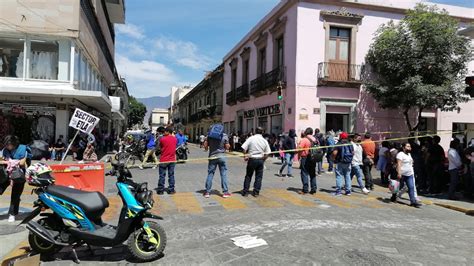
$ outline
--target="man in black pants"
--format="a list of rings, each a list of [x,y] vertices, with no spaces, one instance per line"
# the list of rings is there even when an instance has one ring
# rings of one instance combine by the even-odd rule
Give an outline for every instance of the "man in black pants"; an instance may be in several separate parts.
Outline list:
[[[428,157],[427,168],[430,182],[429,193],[434,194],[441,193],[443,189],[443,184],[444,165],[445,155],[444,150],[440,144],[439,146],[440,140],[441,140],[439,136],[433,136],[433,144],[428,150]]]
[[[261,189],[263,174],[264,167],[264,163],[271,151],[268,141],[264,139],[262,135],[264,131],[261,127],[257,127],[256,134],[248,138],[242,146],[244,153],[244,158],[247,162],[246,174],[244,183],[244,187],[242,191],[242,196],[247,196],[248,194],[251,181],[254,171],[255,175],[254,189],[252,195],[257,198]]]

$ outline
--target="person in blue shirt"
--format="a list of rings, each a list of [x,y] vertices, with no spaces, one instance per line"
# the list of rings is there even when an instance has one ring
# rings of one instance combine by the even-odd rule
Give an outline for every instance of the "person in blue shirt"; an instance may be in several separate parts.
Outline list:
[[[183,133],[181,129],[180,129],[176,135],[177,141],[177,146],[183,145],[187,144],[187,139],[185,135]]]
[[[0,164],[5,167],[14,160],[18,160],[18,166],[24,175],[26,169],[31,161],[32,155],[30,148],[28,146],[20,144],[18,137],[10,135],[5,137],[4,142],[4,149],[0,151]],[[8,222],[15,222],[15,217],[19,211],[20,198],[22,193],[24,189],[24,185],[26,180],[25,178],[17,178],[13,180],[8,179],[4,182],[0,184],[0,194],[1,196],[11,183],[12,189],[10,206],[8,214],[9,214]]]
[[[147,150],[144,157],[142,164],[138,167],[141,169],[144,167],[148,160],[149,156],[153,156],[152,157],[154,164],[153,169],[156,169],[156,167],[158,163],[158,159],[155,153],[156,147],[156,141],[155,136],[151,130],[147,130],[146,132],[145,130],[146,138],[146,146]]]

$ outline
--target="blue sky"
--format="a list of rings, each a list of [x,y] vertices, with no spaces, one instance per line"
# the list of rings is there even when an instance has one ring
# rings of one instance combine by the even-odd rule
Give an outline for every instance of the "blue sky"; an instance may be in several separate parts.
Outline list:
[[[202,79],[206,71],[212,70],[221,62],[224,55],[262,18],[280,1],[277,0],[127,0],[126,5],[126,24],[117,26],[116,31],[116,62],[119,73],[126,78],[130,93],[135,97],[165,96],[169,95],[171,85],[195,85]],[[435,0],[431,2],[463,6],[474,8],[473,0]]]

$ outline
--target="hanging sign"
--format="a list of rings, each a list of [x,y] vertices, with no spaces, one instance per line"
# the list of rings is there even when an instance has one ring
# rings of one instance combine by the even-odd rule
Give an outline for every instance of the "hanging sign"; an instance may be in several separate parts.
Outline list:
[[[76,108],[74,113],[71,118],[69,125],[69,126],[78,130],[85,133],[90,134],[98,123],[99,123],[100,119],[95,116],[84,111],[78,108]]]

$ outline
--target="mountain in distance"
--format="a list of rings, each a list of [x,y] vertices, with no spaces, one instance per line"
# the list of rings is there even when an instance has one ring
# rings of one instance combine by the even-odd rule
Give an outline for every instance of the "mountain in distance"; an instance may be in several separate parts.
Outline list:
[[[151,112],[154,108],[159,108],[166,109],[170,107],[170,95],[164,97],[162,96],[156,96],[145,98],[137,98],[137,100],[145,105],[147,109],[147,112],[144,119],[145,124],[149,123],[148,122],[148,119]]]

